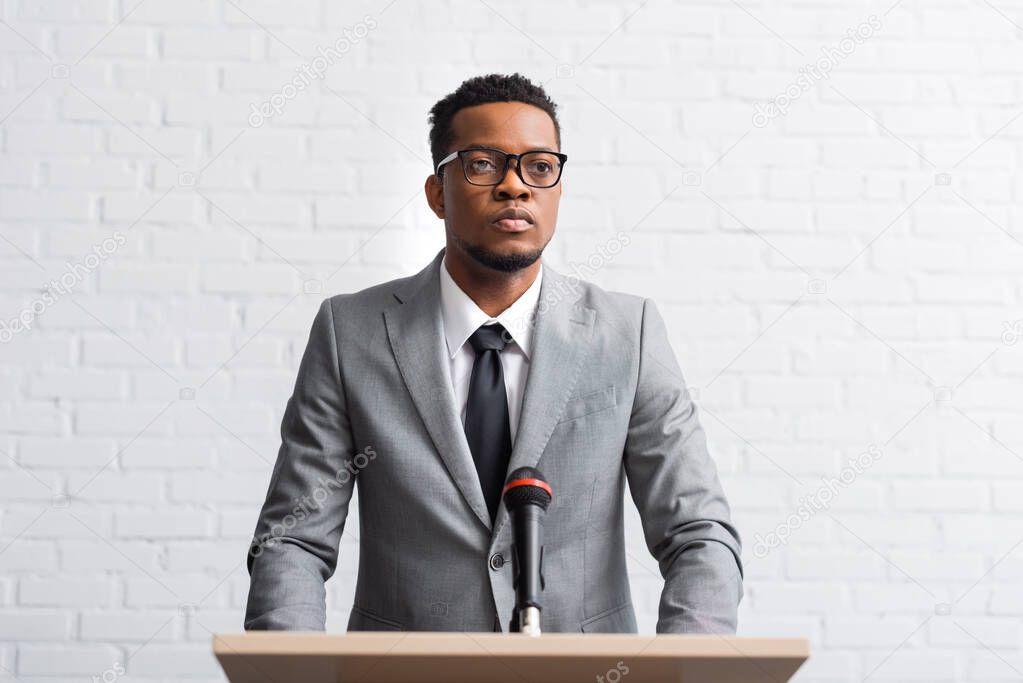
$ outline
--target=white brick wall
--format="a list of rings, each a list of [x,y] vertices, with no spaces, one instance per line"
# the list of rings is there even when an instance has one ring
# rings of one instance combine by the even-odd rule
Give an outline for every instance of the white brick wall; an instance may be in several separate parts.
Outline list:
[[[1023,231],[1016,202],[1022,199],[1023,5],[1019,0],[857,3],[819,2],[440,3],[229,0],[3,0],[0,4],[0,573],[0,672],[14,681],[222,679],[208,647],[212,631],[240,631],[247,584],[243,557],[276,452],[280,420],[316,306],[325,297],[417,271],[442,244],[442,230],[421,194],[429,163],[426,116],[429,106],[472,74],[519,71],[543,83],[561,105],[567,168],[560,226],[545,258],[563,270],[584,262],[621,229],[631,244],[591,273],[592,281],[658,300],[710,438],[745,541],[746,583],[741,633],[809,636],[815,654],[798,681],[1003,681],[1023,679],[1020,572],[1023,568],[1023,344]],[[633,512],[628,521],[634,595],[643,631],[652,632],[661,582]],[[330,629],[344,630],[358,560],[354,515],[330,592]],[[319,52],[373,24],[301,93],[283,89]],[[792,85],[786,113],[757,120],[755,114]],[[873,447],[879,455],[856,473],[846,464]],[[810,64],[831,67],[829,77],[798,80]],[[858,28],[870,34],[846,49],[841,41]],[[262,103],[276,100],[280,110],[253,119]],[[58,294],[43,289],[74,269]],[[771,533],[789,533],[786,543],[767,548]],[[31,330],[11,330],[22,314]]]

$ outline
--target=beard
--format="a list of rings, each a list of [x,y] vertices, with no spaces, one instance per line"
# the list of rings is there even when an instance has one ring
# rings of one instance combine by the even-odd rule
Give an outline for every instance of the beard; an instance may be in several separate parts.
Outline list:
[[[515,252],[507,254],[499,253],[478,245],[471,244],[452,233],[453,240],[460,250],[470,256],[473,260],[489,269],[505,273],[513,273],[533,265],[542,255],[544,247],[524,252]]]

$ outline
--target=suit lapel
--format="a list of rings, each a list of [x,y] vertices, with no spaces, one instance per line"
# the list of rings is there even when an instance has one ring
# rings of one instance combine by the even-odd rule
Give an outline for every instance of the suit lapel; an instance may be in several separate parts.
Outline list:
[[[448,370],[449,360],[446,356],[440,302],[439,270],[443,256],[443,249],[429,266],[411,279],[406,289],[394,295],[402,305],[389,307],[384,313],[388,336],[395,359],[410,395],[450,475],[469,505],[487,529],[491,528],[490,518],[469,447],[453,400]]]
[[[556,272],[545,264],[533,334],[532,352],[517,433],[510,460],[508,472],[523,466],[536,467],[565,406],[577,383],[583,359],[588,355],[596,312],[579,301],[580,293],[570,280]],[[508,517],[502,500],[491,537],[496,537]]]
[[[443,248],[431,264],[411,279],[402,290],[393,294],[401,305],[388,308],[384,313],[388,336],[395,359],[410,395],[449,473],[469,505],[487,529],[491,529],[490,518],[472,457],[451,392],[441,310],[439,273],[444,253]],[[536,467],[568,399],[576,385],[583,359],[588,355],[596,312],[579,301],[579,293],[571,281],[545,264],[533,334],[532,351],[517,431],[508,471],[525,466]],[[502,501],[491,536],[496,537],[508,516]]]

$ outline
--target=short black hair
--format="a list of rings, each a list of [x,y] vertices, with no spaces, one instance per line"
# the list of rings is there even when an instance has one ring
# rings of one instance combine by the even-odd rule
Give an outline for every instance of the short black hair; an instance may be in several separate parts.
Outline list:
[[[457,89],[434,104],[429,113],[429,138],[434,170],[447,153],[453,136],[451,125],[454,115],[463,108],[494,102],[520,102],[540,108],[550,116],[554,124],[558,150],[561,146],[560,127],[556,113],[557,105],[542,88],[517,72],[510,75],[492,74],[477,76],[464,81]]]

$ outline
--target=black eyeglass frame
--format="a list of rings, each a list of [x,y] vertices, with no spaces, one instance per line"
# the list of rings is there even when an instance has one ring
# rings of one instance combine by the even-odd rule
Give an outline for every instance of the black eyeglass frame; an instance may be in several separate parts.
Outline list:
[[[520,154],[511,154],[495,148],[473,147],[453,152],[440,161],[435,170],[435,174],[441,177],[444,165],[458,158],[463,171],[463,175],[467,182],[475,186],[491,186],[500,185],[507,173],[508,165],[512,159],[516,159],[515,168],[516,174],[522,182],[528,186],[539,189],[549,189],[556,186],[560,181],[568,156],[564,153],[545,150],[529,150]],[[490,183],[477,183],[469,179],[464,157],[465,154],[479,151],[494,152],[505,155],[505,163],[500,173],[496,175],[496,182]],[[521,170],[521,157],[534,153],[539,153],[553,155],[559,159],[558,176],[552,184],[540,186],[532,184],[523,177]]]

